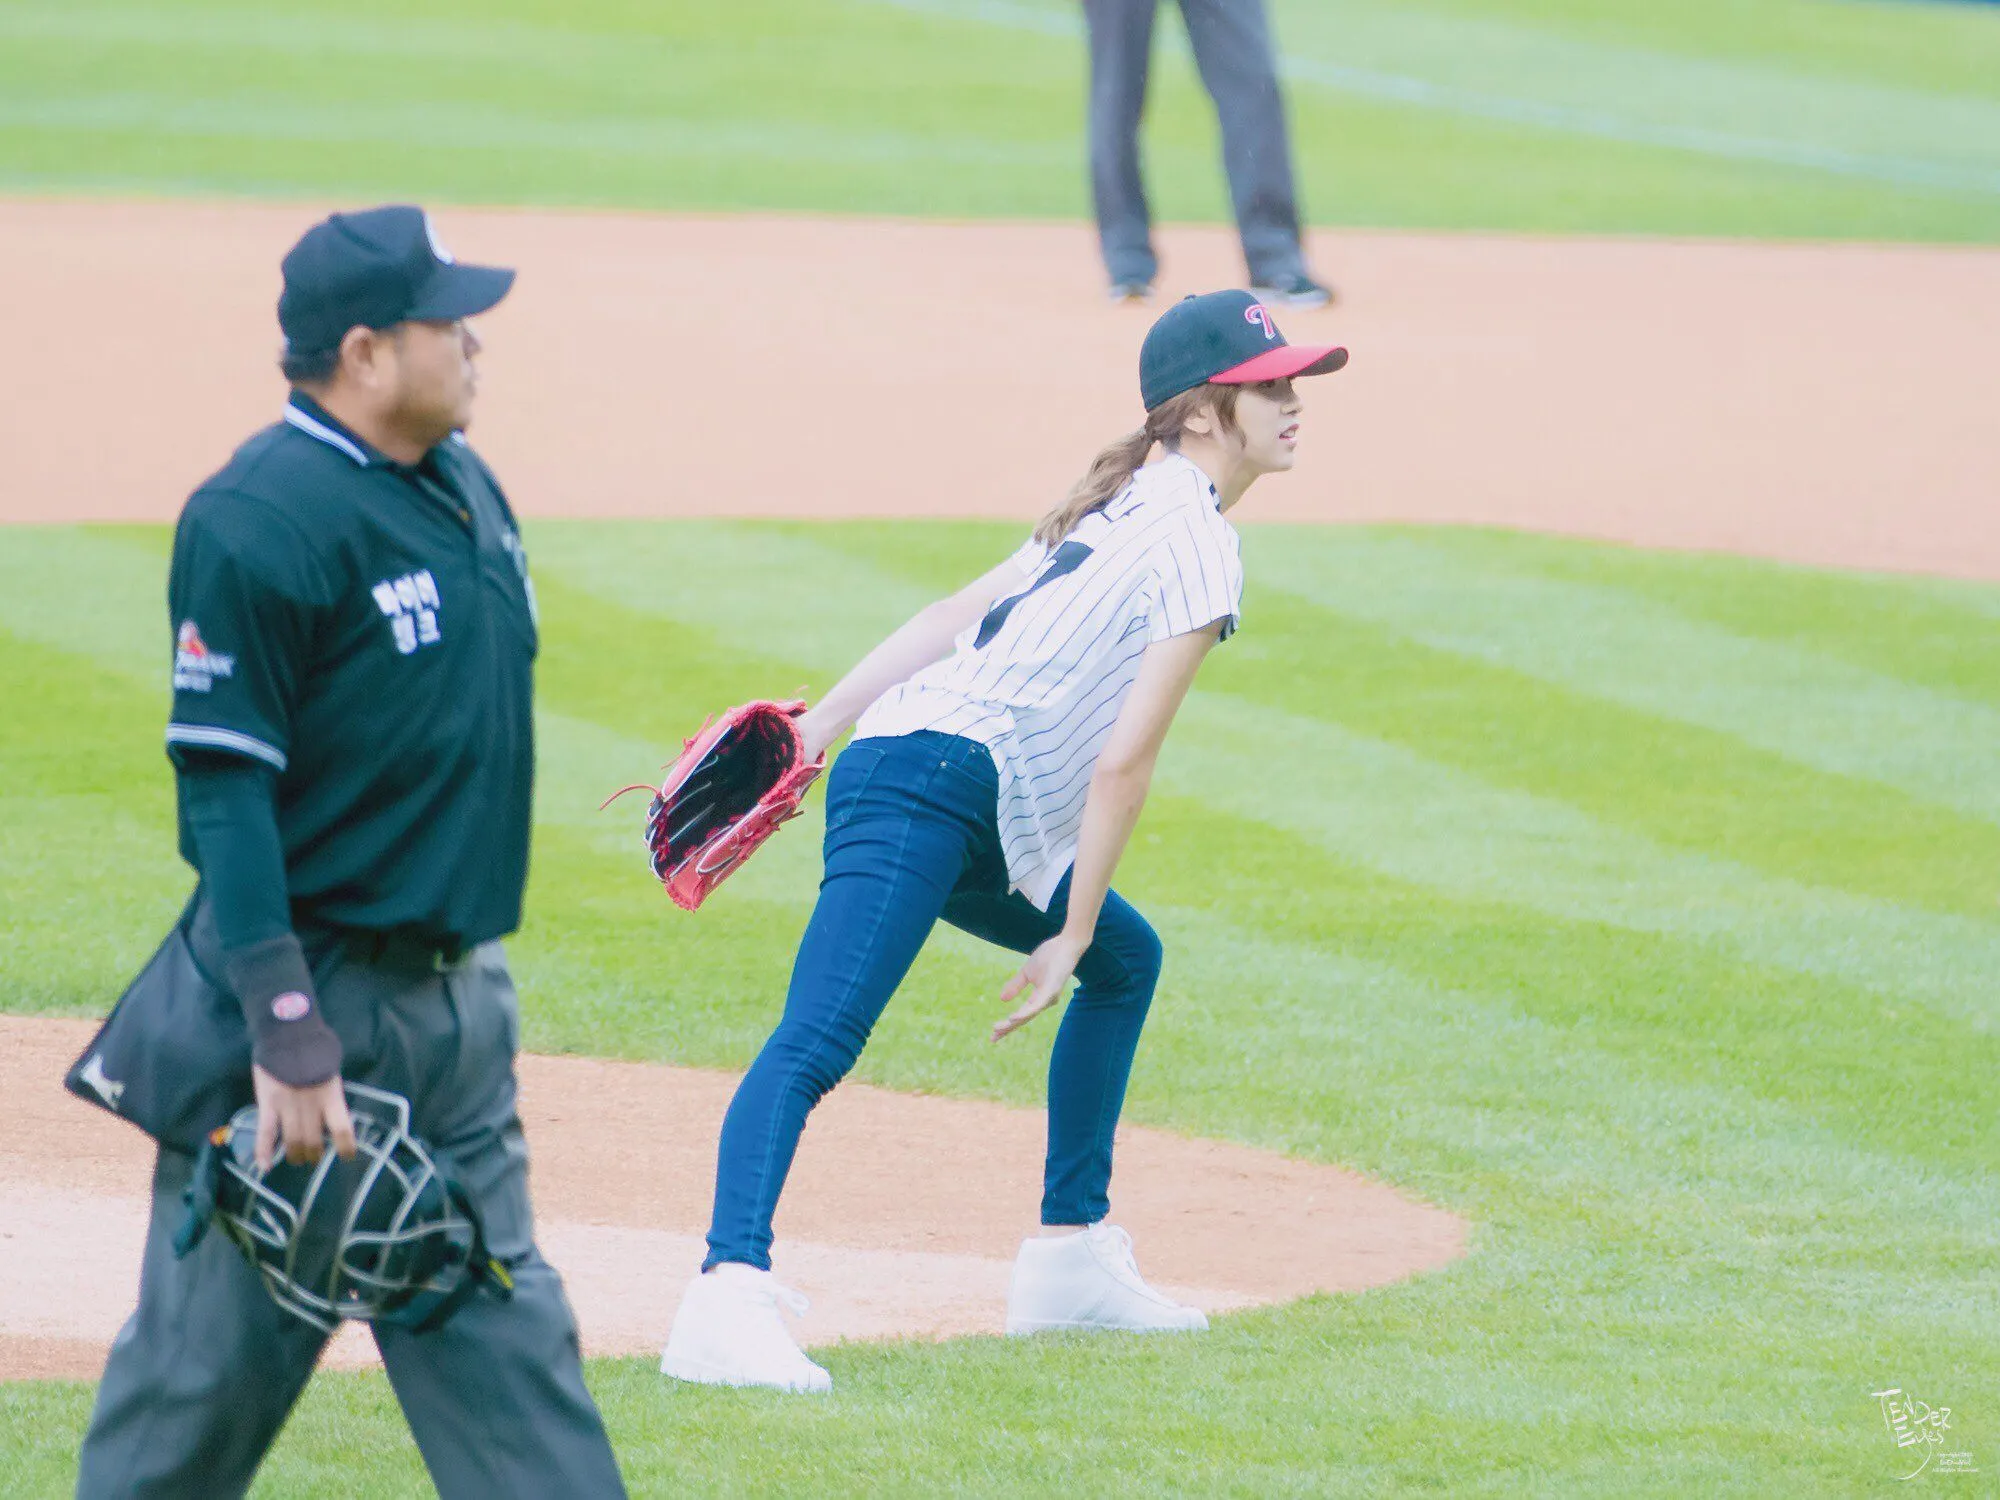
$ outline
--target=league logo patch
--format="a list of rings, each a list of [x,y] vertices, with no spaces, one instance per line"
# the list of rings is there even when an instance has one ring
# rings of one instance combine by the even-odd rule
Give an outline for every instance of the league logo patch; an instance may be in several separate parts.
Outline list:
[[[190,619],[182,622],[177,633],[172,687],[177,691],[210,692],[215,679],[232,677],[235,657],[213,651],[206,644],[195,621]]]
[[[441,600],[434,578],[427,569],[378,583],[370,591],[382,614],[389,620],[397,650],[400,654],[411,655],[421,646],[434,644],[441,639],[439,616]]]
[[[297,992],[287,992],[276,997],[271,1003],[271,1010],[274,1017],[281,1022],[291,1022],[303,1019],[310,1011],[311,1003],[304,994]]]

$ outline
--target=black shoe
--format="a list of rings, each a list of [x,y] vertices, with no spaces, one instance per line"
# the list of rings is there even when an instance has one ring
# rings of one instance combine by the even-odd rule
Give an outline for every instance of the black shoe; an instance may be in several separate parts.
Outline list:
[[[1153,284],[1149,279],[1132,278],[1114,281],[1109,288],[1108,295],[1110,301],[1115,304],[1148,302],[1153,294]]]
[[[1315,308],[1327,306],[1335,301],[1335,295],[1331,288],[1316,281],[1308,275],[1302,273],[1275,286],[1252,286],[1252,293],[1266,304],[1294,308]]]

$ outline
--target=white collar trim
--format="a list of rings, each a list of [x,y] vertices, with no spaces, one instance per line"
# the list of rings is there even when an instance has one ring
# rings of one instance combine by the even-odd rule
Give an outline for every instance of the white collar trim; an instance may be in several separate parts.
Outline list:
[[[296,406],[288,403],[284,411],[283,420],[290,425],[344,453],[359,466],[367,468],[370,462],[367,454],[353,442],[337,431],[312,417]]]

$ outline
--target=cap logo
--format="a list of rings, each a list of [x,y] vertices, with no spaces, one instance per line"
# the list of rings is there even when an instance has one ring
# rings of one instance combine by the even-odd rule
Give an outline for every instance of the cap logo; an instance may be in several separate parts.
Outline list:
[[[1244,314],[1246,321],[1262,328],[1267,341],[1274,340],[1279,336],[1268,310],[1260,303],[1254,303],[1245,309]]]
[[[426,211],[422,215],[425,232],[431,249],[438,262],[448,265],[455,264],[455,258],[442,242],[437,232],[430,214]]]

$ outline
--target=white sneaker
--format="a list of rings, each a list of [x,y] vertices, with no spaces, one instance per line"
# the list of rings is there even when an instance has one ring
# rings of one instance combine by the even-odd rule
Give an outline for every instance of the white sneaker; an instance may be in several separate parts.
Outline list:
[[[1148,1286],[1138,1273],[1127,1231],[1101,1222],[1069,1236],[1029,1238],[1023,1242],[1011,1278],[1006,1329],[1009,1335],[1076,1329],[1115,1329],[1131,1331],[1201,1331],[1209,1327],[1205,1315],[1198,1309],[1178,1304]]]
[[[777,1283],[771,1273],[742,1264],[726,1262],[695,1278],[685,1293],[673,1323],[660,1365],[662,1373],[684,1381],[735,1386],[762,1386],[797,1392],[830,1392],[831,1374],[807,1358],[792,1337],[780,1309],[803,1315],[809,1303],[802,1295]]]

